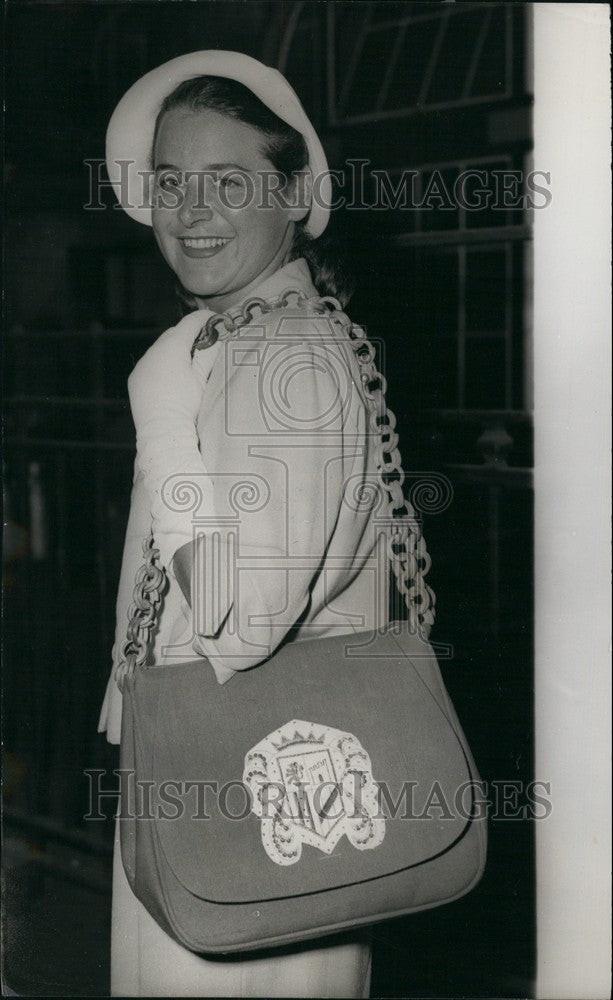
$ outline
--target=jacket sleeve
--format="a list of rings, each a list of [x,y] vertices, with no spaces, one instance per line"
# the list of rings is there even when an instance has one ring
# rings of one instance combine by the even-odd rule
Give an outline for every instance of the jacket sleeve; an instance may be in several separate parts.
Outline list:
[[[209,310],[199,310],[183,318],[180,323],[164,332],[137,363],[128,380],[128,390],[136,434],[138,465],[150,498],[150,522],[163,566],[168,567],[174,553],[192,535],[191,516],[175,506],[171,509],[165,498],[165,485],[173,476],[196,477],[202,490],[208,495],[211,489],[199,448],[196,421],[201,402],[203,389],[215,359],[217,349],[195,352],[193,360],[190,355],[191,345],[204,322],[211,314]]]
[[[338,515],[343,493],[346,425],[354,385],[344,351],[335,343],[318,338],[268,346],[266,363],[238,369],[228,384],[228,405],[241,408],[244,439],[239,447],[240,434],[228,436],[228,447],[244,457],[244,465],[234,469],[236,476],[217,485],[218,513],[239,511],[238,522],[229,527],[220,516],[219,528],[202,530],[195,541],[177,551],[172,567],[191,605],[195,638],[193,649],[210,660],[221,683],[230,678],[236,670],[252,667],[270,656],[288,633],[308,611],[311,589],[321,567]]]

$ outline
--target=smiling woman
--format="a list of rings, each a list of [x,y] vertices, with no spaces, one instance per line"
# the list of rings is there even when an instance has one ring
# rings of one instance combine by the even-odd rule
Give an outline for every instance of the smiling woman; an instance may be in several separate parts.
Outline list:
[[[144,541],[151,530],[167,588],[152,640],[152,664],[169,667],[195,655],[220,684],[269,658],[283,642],[369,630],[387,621],[387,559],[373,523],[373,504],[355,503],[348,494],[376,473],[375,445],[368,429],[360,372],[346,327],[333,331],[317,296],[333,294],[343,305],[349,297],[342,267],[320,255],[319,244],[329,216],[325,154],[295,94],[278,73],[239,53],[202,52],[179,58],[137,82],[116,108],[107,137],[107,160],[111,178],[120,159],[153,178],[149,207],[121,203],[132,216],[151,226],[162,255],[174,273],[186,316],[153,344],[131,374],[128,385],[137,441],[134,485],[119,588],[113,666],[99,725],[112,743],[121,741],[122,688],[135,634],[132,626],[126,643],[126,620],[140,600],[133,591]],[[370,952],[368,932],[355,930],[310,944],[217,962],[182,946],[162,928],[133,892],[122,863],[118,834],[114,870],[112,957],[112,994],[119,996],[369,996]],[[184,493],[167,489],[173,482],[199,498],[197,511],[183,503]],[[223,310],[226,341],[218,340],[217,313]],[[251,324],[254,296],[259,314]],[[311,198],[316,175],[318,199]],[[194,539],[194,516],[200,526]]]
[[[135,85],[114,113],[108,146],[117,161],[141,164],[132,147],[148,148],[151,203],[138,219],[152,225],[159,248],[176,277],[187,314],[150,347],[127,379],[137,447],[134,483],[118,596],[114,663],[99,724],[113,742],[121,741],[121,769],[161,799],[165,781],[208,784],[228,825],[198,824],[203,815],[141,815],[137,804],[119,816],[113,894],[112,985],[113,995],[364,997],[370,990],[370,941],[365,925],[458,898],[479,881],[486,853],[483,826],[456,812],[457,827],[434,821],[419,838],[408,826],[394,825],[377,795],[378,785],[406,783],[408,762],[422,789],[444,782],[450,799],[477,775],[446,694],[428,635],[434,620],[434,596],[425,578],[431,563],[414,509],[406,497],[394,416],[385,404],[385,379],[376,369],[374,346],[341,309],[347,296],[333,269],[317,266],[318,241],[328,221],[323,151],[294,92],[279,74],[238,53],[201,53],[173,61]],[[218,778],[226,767],[230,783],[251,790],[249,816],[226,813]],[[390,567],[406,603],[406,620],[389,624]]]

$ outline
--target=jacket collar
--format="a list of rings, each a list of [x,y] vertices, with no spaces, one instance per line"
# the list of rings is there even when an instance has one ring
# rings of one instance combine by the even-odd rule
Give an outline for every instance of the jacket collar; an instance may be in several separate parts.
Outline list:
[[[284,292],[289,289],[295,289],[303,291],[308,297],[317,296],[317,291],[313,283],[308,264],[304,258],[299,258],[285,265],[267,278],[248,296],[237,305],[242,305],[244,301],[255,296],[268,300],[276,299]]]

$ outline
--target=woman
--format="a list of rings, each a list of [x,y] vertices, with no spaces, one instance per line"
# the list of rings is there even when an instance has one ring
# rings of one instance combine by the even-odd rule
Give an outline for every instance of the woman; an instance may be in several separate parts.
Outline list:
[[[108,130],[107,161],[124,209],[152,227],[160,250],[177,277],[182,301],[190,312],[153,345],[129,377],[129,392],[137,436],[135,475],[118,597],[114,664],[99,725],[112,743],[120,740],[121,698],[117,677],[134,581],[150,526],[169,582],[154,643],[155,662],[165,664],[195,651],[223,685],[238,671],[261,664],[288,636],[295,640],[369,629],[387,619],[387,564],[362,487],[375,479],[374,446],[369,434],[357,363],[348,343],[307,300],[332,293],[344,304],[347,292],[332,269],[319,263],[317,241],[329,219],[330,188],[324,152],[296,96],[280,74],[241,54],[211,51],[178,58],[139,80],[118,105]],[[114,867],[112,995],[207,996],[368,996],[371,948],[362,932],[272,954],[217,961],[188,952],[165,934],[131,892],[117,848]],[[223,312],[236,320],[220,340],[202,331],[211,315]],[[198,501],[199,528],[195,539],[193,505],[182,509],[180,485],[187,481]],[[254,296],[264,303],[264,316],[241,311]],[[117,161],[132,161],[127,188]],[[143,175],[149,186],[146,201],[138,200]],[[247,488],[249,496],[241,506],[236,497]]]

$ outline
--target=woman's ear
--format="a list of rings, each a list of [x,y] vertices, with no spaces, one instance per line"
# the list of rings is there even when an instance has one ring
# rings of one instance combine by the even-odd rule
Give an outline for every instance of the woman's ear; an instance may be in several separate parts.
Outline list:
[[[304,219],[309,213],[312,205],[313,189],[313,184],[312,175],[310,169],[305,169],[294,173],[291,181],[288,186],[288,193],[286,202],[288,217],[291,221],[298,222]]]

